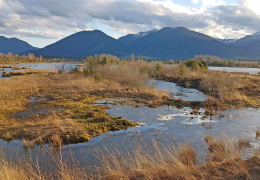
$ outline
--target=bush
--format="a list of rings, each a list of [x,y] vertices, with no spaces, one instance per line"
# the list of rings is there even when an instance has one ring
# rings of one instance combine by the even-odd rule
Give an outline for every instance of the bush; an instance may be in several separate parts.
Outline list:
[[[185,64],[181,64],[179,68],[178,74],[181,76],[184,76],[186,73],[186,65]]]
[[[206,61],[202,61],[193,59],[187,59],[189,60],[185,61],[185,65],[188,67],[191,67],[191,70],[194,71],[203,71],[203,72],[208,70],[208,63]]]

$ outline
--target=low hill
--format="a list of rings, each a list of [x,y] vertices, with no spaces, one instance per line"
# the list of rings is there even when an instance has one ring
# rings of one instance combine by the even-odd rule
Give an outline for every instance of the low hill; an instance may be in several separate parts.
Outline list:
[[[32,50],[37,49],[26,42],[18,39],[16,38],[7,38],[3,36],[0,36],[0,52],[6,54],[10,52],[14,54],[18,54],[25,51],[30,50]]]

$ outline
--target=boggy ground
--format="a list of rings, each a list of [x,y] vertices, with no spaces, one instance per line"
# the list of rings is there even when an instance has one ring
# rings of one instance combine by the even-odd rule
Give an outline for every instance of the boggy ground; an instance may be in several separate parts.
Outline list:
[[[107,107],[103,106],[94,105],[96,100],[108,97],[124,97],[138,99],[144,101],[148,101],[159,100],[169,96],[164,91],[159,91],[152,87],[147,87],[146,85],[138,83],[135,85],[123,84],[116,81],[108,80],[98,81],[91,77],[85,77],[81,75],[73,74],[52,74],[50,75],[29,75],[17,77],[0,81],[0,138],[5,140],[20,139],[24,139],[24,143],[26,147],[30,147],[37,143],[41,144],[51,142],[55,145],[59,145],[61,142],[66,143],[71,143],[86,142],[91,138],[99,135],[104,132],[118,130],[128,128],[136,125],[135,123],[119,117],[115,117],[108,115],[105,111]]]
[[[151,77],[155,77],[175,81],[188,87],[192,86],[202,90],[209,95],[209,99],[204,105],[209,108],[220,108],[234,106],[248,106],[259,107],[259,76],[243,74],[217,72],[213,71],[203,72],[186,69],[185,73],[181,72],[179,66],[173,65],[160,65],[156,63],[149,63],[142,61],[125,63],[114,66],[107,65],[96,67],[94,73],[86,77],[81,74],[29,75],[0,81],[0,138],[8,140],[17,139],[24,139],[26,147],[34,146],[35,143],[41,143],[52,142],[54,146],[61,147],[61,142],[70,143],[87,141],[91,137],[96,136],[103,132],[135,126],[133,122],[117,117],[110,116],[105,111],[106,107],[93,105],[96,100],[108,97],[130,98],[154,106],[167,102],[169,95],[152,87],[147,87],[144,82]],[[188,144],[170,147],[161,147],[155,144],[153,154],[141,149],[137,149],[131,154],[121,154],[116,151],[107,156],[101,154],[102,162],[97,174],[83,167],[70,165],[61,160],[51,174],[42,173],[38,163],[22,160],[18,164],[7,162],[1,155],[0,162],[0,179],[131,179],[258,179],[260,159],[258,154],[247,160],[243,160],[234,146],[222,139],[216,140],[206,136],[206,142],[208,146],[208,153],[205,161],[199,160],[193,148]],[[212,95],[210,90],[213,81],[216,86],[215,91]],[[249,143],[241,143],[241,146],[246,145]],[[34,113],[40,111],[44,113]]]
[[[179,106],[206,107],[206,113],[211,113],[213,109],[223,109],[234,106],[239,107],[244,106],[259,107],[260,103],[260,79],[259,75],[253,75],[238,73],[230,73],[215,71],[193,71],[187,67],[183,69],[179,65],[169,64],[163,64],[159,62],[147,62],[141,60],[137,61],[120,61],[115,64],[108,64],[96,65],[91,69],[86,69],[81,72],[76,71],[70,74],[30,75],[8,79],[0,81],[0,138],[7,140],[18,139],[24,139],[25,145],[29,147],[37,143],[53,142],[53,144],[66,143],[74,143],[87,141],[92,137],[97,136],[104,132],[131,127],[136,125],[136,124],[120,117],[112,117],[105,112],[106,107],[94,105],[96,100],[104,98],[126,98],[147,104],[148,106],[153,107],[164,104]],[[208,100],[204,102],[187,102],[170,98],[168,93],[158,90],[153,87],[146,86],[146,83],[149,78],[157,78],[175,82],[187,87],[194,87],[202,91],[208,95]],[[30,97],[39,98],[35,103],[29,101]],[[213,82],[213,93],[211,90]]]

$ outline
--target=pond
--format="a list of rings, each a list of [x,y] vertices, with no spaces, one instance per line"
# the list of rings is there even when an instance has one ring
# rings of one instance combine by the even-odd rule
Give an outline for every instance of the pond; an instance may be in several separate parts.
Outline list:
[[[69,71],[76,68],[78,64],[79,63],[34,63],[32,64],[15,64],[1,65],[0,63],[0,66],[17,66],[22,68],[24,68],[22,67],[36,70],[43,69],[53,69],[62,71],[66,72],[70,72]],[[12,68],[4,68],[7,74],[11,72],[9,71],[12,71]],[[2,75],[3,71],[1,71],[2,67],[0,70],[0,79],[3,79]],[[22,70],[17,70],[20,71],[24,71],[24,69],[20,69]]]
[[[233,72],[242,72],[252,74],[256,74],[260,73],[260,68],[249,68],[233,67],[209,67],[209,70],[216,70],[220,71]]]
[[[90,142],[71,145],[66,145],[61,148],[61,153],[64,159],[70,159],[71,154],[79,164],[87,167],[91,167],[98,162],[98,152],[103,152],[116,149],[123,152],[129,152],[133,151],[133,147],[141,145],[145,150],[150,151],[153,143],[157,142],[164,146],[174,145],[186,142],[191,142],[195,147],[200,157],[203,157],[206,151],[205,147],[203,143],[204,135],[211,135],[214,137],[218,137],[223,133],[227,135],[230,139],[234,139],[242,137],[250,140],[252,148],[248,149],[245,157],[251,154],[254,149],[260,146],[260,141],[255,136],[255,131],[260,125],[259,116],[260,118],[260,109],[247,108],[237,109],[229,109],[225,111],[218,111],[219,115],[215,116],[211,119],[207,118],[202,118],[202,115],[193,115],[189,113],[193,110],[188,107],[179,108],[171,106],[163,106],[155,108],[150,108],[140,103],[130,102],[130,105],[115,105],[111,103],[116,99],[106,99],[106,100],[96,102],[110,107],[107,111],[108,114],[115,116],[120,116],[139,123],[139,126],[123,130],[112,132],[108,132],[90,140]],[[41,165],[48,169],[50,163],[55,164],[54,156],[60,156],[60,151],[50,153],[51,151],[49,145],[40,146],[30,149],[23,149],[23,142],[17,140],[9,142],[0,140],[0,151],[4,152],[12,161],[16,161],[20,157],[32,157],[33,160],[38,160]],[[151,80],[157,83],[157,87],[173,87],[175,94],[181,93],[180,97],[189,97],[189,99],[196,99],[199,93],[204,98],[205,95],[190,88],[185,92],[185,88],[178,87],[173,83],[169,82],[157,81]],[[204,112],[204,109],[199,109],[199,111]],[[112,102],[109,104],[103,102]]]

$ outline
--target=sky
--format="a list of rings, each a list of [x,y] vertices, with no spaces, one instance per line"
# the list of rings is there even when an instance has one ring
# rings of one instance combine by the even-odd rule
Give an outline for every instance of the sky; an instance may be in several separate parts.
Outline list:
[[[206,34],[215,38],[240,38],[260,31],[260,0],[0,0],[0,36],[4,36],[9,38],[14,37],[21,39],[36,47],[43,47],[79,31],[90,30],[100,30],[112,37],[118,38],[127,34],[147,31],[153,29],[160,29],[164,27],[185,27],[192,30]]]

